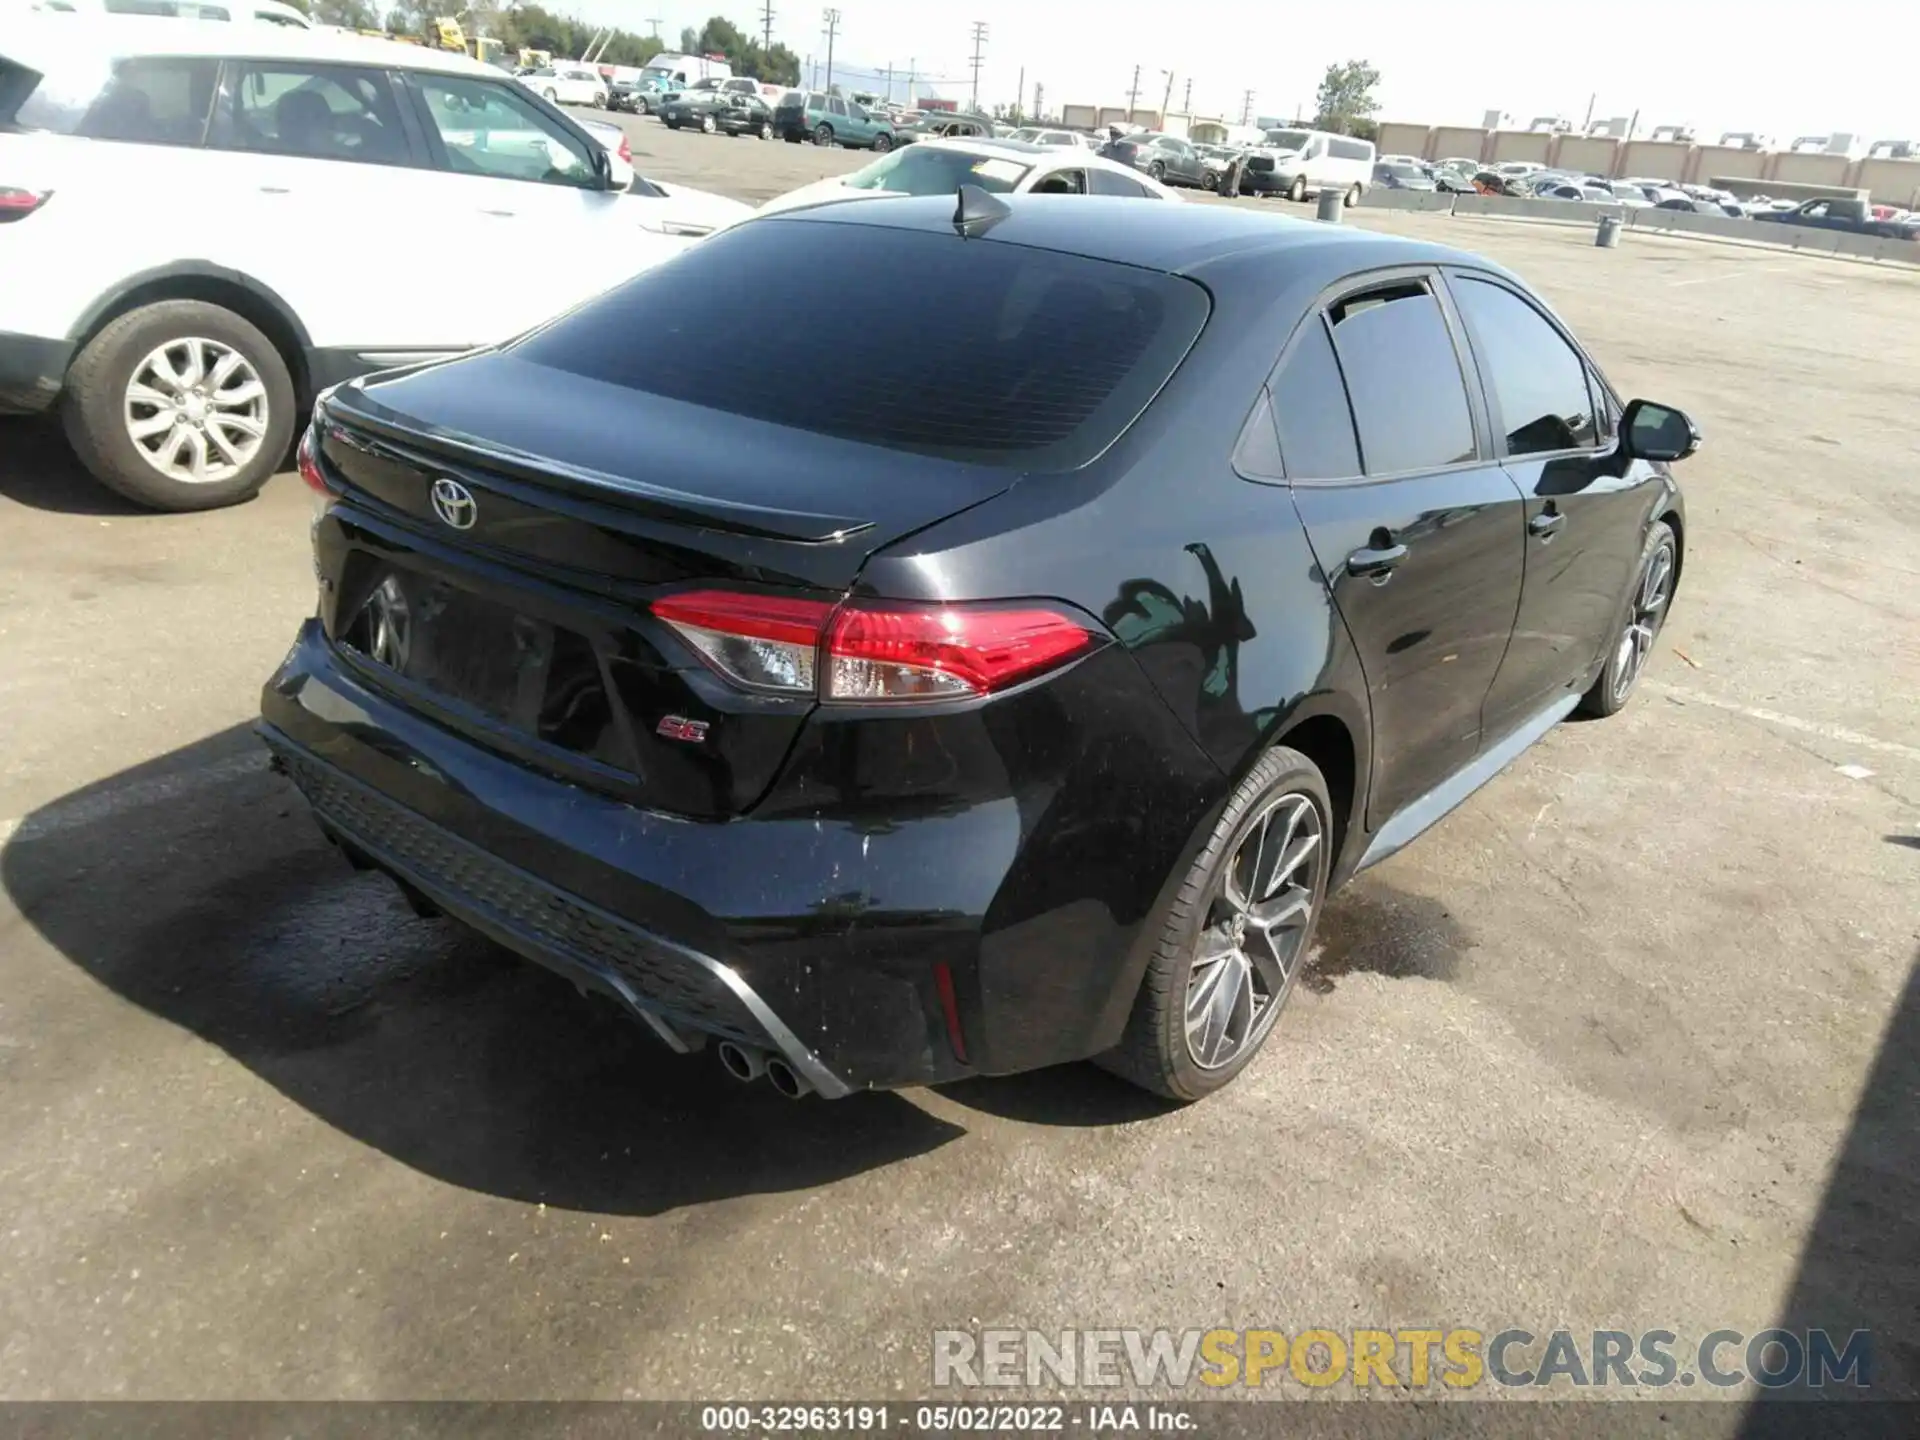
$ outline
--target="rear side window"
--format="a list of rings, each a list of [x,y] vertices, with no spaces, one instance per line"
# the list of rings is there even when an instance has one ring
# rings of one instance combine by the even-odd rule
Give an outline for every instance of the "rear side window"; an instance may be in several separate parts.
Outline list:
[[[1411,282],[1346,298],[1330,310],[1336,349],[1351,400],[1365,473],[1372,476],[1439,468],[1475,458],[1476,445],[1465,387],[1447,324],[1439,303],[1423,283]]]
[[[512,349],[517,358],[723,412],[893,449],[1024,468],[1071,469],[1096,456],[1132,422],[1176,369],[1206,322],[1210,303],[1203,288],[1175,276],[1027,247],[849,222],[774,219],[728,230],[531,335]],[[742,364],[777,333],[804,335],[822,363]],[[853,290],[841,283],[848,273],[862,277]]]
[[[1499,413],[1497,428],[1505,431],[1508,454],[1518,456],[1589,447],[1597,442],[1597,429],[1584,361],[1534,308],[1505,288],[1473,279],[1459,279],[1454,284],[1455,298],[1480,358],[1485,379]]]
[[[1368,161],[1374,158],[1373,146],[1365,142],[1338,138],[1334,138],[1328,141],[1328,152],[1331,157],[1344,159]]]
[[[1130,198],[1148,198],[1152,193],[1146,187],[1126,176],[1102,169],[1094,168],[1090,172],[1091,193],[1097,195],[1118,196]]]
[[[1324,322],[1316,315],[1272,382],[1273,409],[1286,476],[1293,481],[1337,480],[1360,476],[1361,470],[1352,415],[1337,359]]]
[[[103,140],[196,147],[204,141],[215,89],[219,62],[207,57],[137,57],[114,63],[111,78],[72,126],[71,133]],[[45,128],[66,128],[57,122]],[[23,120],[29,107],[22,107]]]
[[[405,164],[411,158],[391,86],[384,71],[283,62],[245,63],[235,93],[231,123],[224,127],[219,141],[224,148],[308,158],[380,164]]]

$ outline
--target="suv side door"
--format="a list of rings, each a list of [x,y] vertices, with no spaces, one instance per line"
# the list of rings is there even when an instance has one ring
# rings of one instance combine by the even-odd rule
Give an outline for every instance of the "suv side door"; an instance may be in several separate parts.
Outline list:
[[[412,270],[414,284],[434,294],[462,344],[477,344],[512,336],[676,253],[689,242],[645,229],[649,208],[601,187],[599,150],[510,80],[422,70],[405,72],[406,85],[435,170],[413,176],[435,219],[419,233],[450,233],[456,242],[435,249],[433,265]]]
[[[375,243],[355,222],[370,222],[395,235],[430,233],[435,221],[417,185],[425,154],[394,74],[385,68],[334,64],[297,58],[236,59],[224,62],[207,146],[223,167],[220,226],[239,251],[229,263],[275,292],[301,321],[314,348],[409,349],[464,337],[422,332],[416,321],[423,311],[418,276],[395,255],[376,252],[350,258],[352,242]]]
[[[1571,686],[1582,685],[1616,631],[1619,611],[1638,570],[1641,549],[1661,493],[1661,473],[1648,463],[1624,456],[1617,437],[1619,404],[1572,340],[1530,297],[1497,276],[1453,269],[1446,277],[1483,385],[1495,451],[1525,497],[1527,548],[1524,587],[1512,642],[1487,699],[1483,721],[1488,736],[1497,738],[1528,719]]]
[[[1521,593],[1526,543],[1520,491],[1486,449],[1483,416],[1456,321],[1433,271],[1413,270],[1358,281],[1328,297],[1296,333],[1270,384],[1282,464],[1320,570],[1356,648],[1367,682],[1373,737],[1367,825],[1375,831],[1468,766],[1480,747],[1482,706],[1507,648]]]

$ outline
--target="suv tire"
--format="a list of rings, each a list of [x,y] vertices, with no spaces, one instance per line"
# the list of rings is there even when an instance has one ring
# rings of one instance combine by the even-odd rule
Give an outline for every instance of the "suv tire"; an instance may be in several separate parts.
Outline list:
[[[834,143],[834,131],[830,124],[823,122],[815,128],[813,134],[814,142],[817,146],[831,148]]]
[[[259,329],[233,311],[201,301],[167,300],[137,308],[109,323],[85,346],[67,372],[60,413],[66,435],[79,460],[100,483],[131,501],[154,509],[179,512],[218,508],[250,499],[285,460],[294,435],[296,398],[286,360]],[[234,354],[253,372],[262,390],[264,430],[258,446],[232,476],[200,482],[171,477],[150,461],[130,432],[129,390],[136,373],[160,347],[190,339],[208,340]]]
[[[1158,921],[1160,932],[1119,1045],[1094,1059],[1103,1068],[1149,1091],[1180,1101],[1195,1101],[1227,1085],[1266,1044],[1309,956],[1332,865],[1333,811],[1325,781],[1312,760],[1292,749],[1277,746],[1262,757],[1232,793],[1207,840]],[[1197,1061],[1187,1027],[1190,992],[1203,933],[1215,911],[1222,909],[1225,880],[1266,817],[1301,811],[1303,806],[1311,811],[1310,825],[1317,826],[1317,841],[1295,864],[1307,905],[1305,920],[1284,932],[1291,959],[1283,982],[1269,990],[1263,1007],[1248,1021],[1244,1042],[1210,1068]]]
[[[893,147],[893,141],[890,135],[882,133],[874,137],[871,148],[876,153],[888,153]]]

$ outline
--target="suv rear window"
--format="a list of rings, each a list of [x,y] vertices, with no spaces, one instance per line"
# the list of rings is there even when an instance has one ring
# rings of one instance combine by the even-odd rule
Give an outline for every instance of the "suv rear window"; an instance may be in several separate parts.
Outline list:
[[[528,336],[512,348],[516,358],[719,411],[892,449],[1023,468],[1070,469],[1093,459],[1128,427],[1177,368],[1206,322],[1210,305],[1204,289],[1180,277],[1023,246],[845,221],[767,218],[723,233]],[[766,335],[805,335],[805,347],[768,352]]]

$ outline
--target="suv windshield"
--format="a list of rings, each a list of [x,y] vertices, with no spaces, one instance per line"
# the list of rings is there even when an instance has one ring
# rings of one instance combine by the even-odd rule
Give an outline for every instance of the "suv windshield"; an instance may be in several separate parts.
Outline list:
[[[1281,150],[1296,151],[1302,148],[1311,137],[1308,131],[1289,129],[1276,129],[1265,132],[1264,142],[1267,147]]]
[[[1418,180],[1426,178],[1425,173],[1413,165],[1401,163],[1376,167],[1397,179],[1404,180]]]
[[[963,182],[993,193],[1009,193],[1033,167],[1010,157],[984,156],[966,150],[916,146],[892,152],[849,176],[844,183],[853,189],[878,190],[921,196],[954,194]]]

